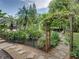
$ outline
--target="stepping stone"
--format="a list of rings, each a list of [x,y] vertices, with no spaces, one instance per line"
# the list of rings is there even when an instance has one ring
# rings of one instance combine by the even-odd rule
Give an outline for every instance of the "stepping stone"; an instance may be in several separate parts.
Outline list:
[[[60,46],[56,47],[56,49],[61,50],[65,50],[66,46],[65,48],[64,45],[58,45]]]
[[[21,48],[16,48],[15,51],[19,51],[23,49]]]
[[[53,49],[55,50],[51,50],[49,53],[49,54],[54,55],[57,51],[58,53],[58,49]]]
[[[0,40],[0,43],[7,42],[4,40]]]
[[[61,58],[62,59],[62,56],[58,53],[56,52],[54,55],[54,56],[59,58],[60,59]]]
[[[60,59],[54,56],[50,56],[50,57],[47,58],[50,59]]]
[[[26,51],[22,54],[19,55],[21,55],[25,58],[23,59],[27,59],[27,56],[32,52]]]
[[[31,53],[28,55],[27,55],[26,59],[32,59],[37,55],[33,52]]]
[[[1,49],[3,49],[13,45],[14,44],[5,43],[1,43],[0,46]]]
[[[24,50],[18,52],[19,54],[23,54],[27,52]]]
[[[58,53],[62,56],[66,56],[66,53],[63,51],[59,51]]]
[[[14,45],[13,46],[9,46],[8,48],[5,49],[13,49],[17,47]]]
[[[47,59],[43,56],[39,56],[38,59]]]

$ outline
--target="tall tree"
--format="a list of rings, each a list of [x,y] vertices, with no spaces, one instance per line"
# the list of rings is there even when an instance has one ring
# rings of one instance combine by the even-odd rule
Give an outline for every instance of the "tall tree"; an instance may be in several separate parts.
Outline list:
[[[34,2],[31,6],[30,4],[29,11],[29,17],[34,24],[37,18],[37,12],[35,3]]]
[[[49,5],[49,12],[51,13],[63,11],[69,11],[71,6],[72,9],[71,5],[74,0],[52,0]]]
[[[22,23],[22,24],[25,30],[27,24],[28,18],[28,8],[27,10],[25,6],[24,5],[22,9],[20,9],[20,11],[18,13],[19,17],[21,18],[20,23]]]

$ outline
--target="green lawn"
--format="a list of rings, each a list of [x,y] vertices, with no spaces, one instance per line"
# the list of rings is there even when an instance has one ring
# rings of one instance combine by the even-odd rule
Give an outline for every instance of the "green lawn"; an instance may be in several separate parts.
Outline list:
[[[78,47],[79,45],[79,33],[74,33],[73,38],[74,36],[74,45],[75,43]]]
[[[75,33],[73,34],[74,42],[73,44],[79,46],[79,33]],[[70,33],[66,32],[65,35],[68,40],[69,40]]]
[[[74,41],[73,46],[74,44],[74,50],[73,48],[72,56],[73,56],[79,59],[79,33],[75,33],[74,31],[73,35]],[[66,32],[65,35],[67,39],[68,37],[69,39],[70,33]]]

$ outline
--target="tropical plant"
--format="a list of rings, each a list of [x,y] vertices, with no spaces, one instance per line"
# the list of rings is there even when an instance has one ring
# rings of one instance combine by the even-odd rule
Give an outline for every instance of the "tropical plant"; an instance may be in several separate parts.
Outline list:
[[[51,35],[51,45],[54,47],[58,45],[56,44],[58,44],[60,39],[58,33],[56,32],[52,32]]]
[[[37,42],[38,48],[44,48],[45,44],[45,40],[46,42],[45,37],[46,36],[42,36],[42,38],[41,36]]]

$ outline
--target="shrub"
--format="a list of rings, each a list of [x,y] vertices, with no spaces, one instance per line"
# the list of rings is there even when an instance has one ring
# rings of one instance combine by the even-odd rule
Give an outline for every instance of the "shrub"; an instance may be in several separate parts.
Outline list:
[[[41,37],[42,36],[42,32],[36,28],[30,28],[26,30],[28,31],[27,32],[29,35],[29,39],[37,39]]]
[[[3,30],[1,30],[0,33],[0,37],[6,39],[6,38],[8,34],[9,33]]]
[[[59,44],[59,38],[60,40],[58,33],[56,32],[52,32],[51,35],[51,44],[53,47],[57,46],[58,42]]]
[[[12,41],[14,40],[14,32],[8,32],[7,39],[7,40]]]
[[[73,52],[71,52],[71,55],[77,59],[79,58],[79,46],[75,45],[73,48]]]
[[[26,32],[22,31],[18,31],[16,32],[12,32],[8,33],[8,40],[14,42],[24,43],[27,39],[28,36]]]
[[[51,39],[50,43],[51,41],[51,46],[56,47],[59,42],[59,38],[60,40],[58,33],[56,32],[52,32],[51,35]],[[45,40],[45,36],[43,36],[39,38],[38,43],[38,47],[40,48],[44,48],[46,39]]]
[[[37,44],[39,48],[43,48],[45,44],[45,37],[44,36],[42,37],[38,40]]]

